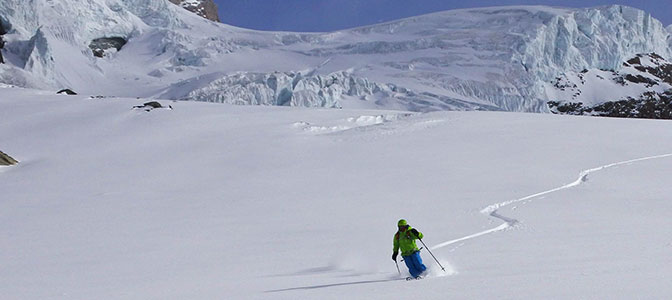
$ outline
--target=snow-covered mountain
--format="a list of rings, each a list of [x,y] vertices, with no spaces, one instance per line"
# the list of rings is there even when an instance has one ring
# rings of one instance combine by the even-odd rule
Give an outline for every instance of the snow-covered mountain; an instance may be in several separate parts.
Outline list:
[[[195,13],[200,16],[210,20],[218,22],[220,21],[217,6],[213,0],[168,0],[173,3],[179,5],[184,8],[190,11]]]
[[[549,104],[552,112],[562,114],[607,116],[618,117],[657,118],[672,119],[672,63],[654,53],[640,54],[624,62],[620,71],[599,69],[585,69],[580,72],[563,74],[546,87],[551,100]]]
[[[547,93],[547,85],[560,75],[587,69],[621,69],[623,61],[642,53],[656,53],[664,58],[672,57],[670,33],[662,24],[643,11],[623,6],[571,9],[538,6],[500,7],[446,11],[370,26],[327,33],[264,32],[243,29],[208,21],[163,0],[93,0],[83,3],[71,0],[33,1],[6,0],[0,3],[0,17],[10,30],[5,36],[8,45],[2,51],[9,63],[0,67],[0,82],[20,86],[47,89],[70,88],[82,93],[140,97],[160,97],[234,103],[298,105],[304,106],[397,108],[422,111],[439,110],[467,110],[548,111],[547,102],[553,100]],[[300,77],[304,85],[279,88],[272,77],[286,83]]]

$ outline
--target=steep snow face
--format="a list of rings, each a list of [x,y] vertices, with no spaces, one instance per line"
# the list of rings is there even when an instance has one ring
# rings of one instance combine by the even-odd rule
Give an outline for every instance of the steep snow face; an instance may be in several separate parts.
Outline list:
[[[524,67],[546,82],[556,74],[558,70],[580,70],[584,68],[618,69],[624,60],[632,57],[636,54],[654,52],[669,58],[671,53],[667,40],[669,34],[662,24],[643,11],[629,7],[619,6],[613,6],[598,9],[578,10],[570,14],[554,17],[547,21],[539,28],[536,36],[526,44],[524,51],[513,58],[519,60]]]
[[[369,82],[364,79],[355,79],[344,73],[332,74],[325,76],[304,76],[300,73],[277,73],[238,73],[229,75],[213,74],[181,82],[172,86],[166,93],[162,94],[159,98],[167,98],[237,104],[253,104],[258,105],[340,107],[339,101],[344,95],[357,96],[368,96],[382,90],[381,86]],[[217,77],[213,81],[211,76]]]
[[[531,77],[535,82],[534,86],[537,90],[540,84],[547,83],[560,73],[573,72],[588,68],[617,70],[621,68],[622,62],[636,54],[655,52],[667,57],[672,57],[668,41],[670,35],[660,22],[652,18],[649,14],[637,9],[620,6],[612,6],[599,9],[579,10],[565,16],[559,16],[553,18],[541,26],[536,37],[528,43],[522,53],[513,56],[513,61],[521,63],[526,72],[532,73]]]
[[[376,107],[418,110],[453,109],[481,109],[515,111],[548,111],[545,85],[560,74],[594,68],[620,69],[620,62],[639,53],[657,53],[665,57],[672,57],[669,47],[669,31],[643,11],[621,6],[615,6],[586,9],[567,9],[536,6],[483,8],[448,11],[405,19],[382,24],[329,33],[261,32],[241,29],[204,20],[166,1],[154,0],[92,0],[82,4],[66,0],[25,2],[11,0],[0,3],[0,16],[5,16],[13,26],[5,51],[11,64],[0,68],[0,81],[14,85],[53,88],[69,87],[85,93],[127,96],[187,98],[197,100],[233,103],[268,104],[339,107],[339,102],[351,103],[347,85],[338,84],[343,91],[329,96],[316,96],[325,86],[311,84],[310,96],[298,101],[278,101],[275,90],[260,96],[258,84],[242,84],[246,82],[259,83],[278,74],[299,74],[307,81],[337,73],[377,87],[400,87],[411,92],[395,98],[396,92],[354,94]],[[88,47],[91,41],[103,37],[126,38],[128,43],[101,58],[94,58]],[[78,16],[74,18],[58,18],[58,14]],[[187,90],[174,91],[177,85]]]
[[[410,108],[415,111],[450,110],[498,110],[497,107],[454,100],[430,93],[420,93],[391,84],[380,84],[372,82],[365,78],[354,76],[351,72],[342,71],[324,75],[306,74],[290,72],[257,73],[241,72],[233,74],[227,74],[215,73],[186,80],[173,85],[157,97],[163,99],[189,100],[246,105],[267,105],[340,108],[359,102],[358,107],[382,107],[404,109]]]
[[[119,37],[128,39],[141,35],[155,25],[175,30],[186,26],[174,7],[162,0],[114,0],[104,1],[100,0],[84,1],[33,1],[29,3],[18,0],[9,0],[0,2],[0,13],[13,28],[6,37],[7,41],[7,54],[12,65],[28,72],[3,72],[3,82],[24,85],[27,81],[40,82],[51,87],[95,85],[107,79],[87,46],[92,40],[104,37]]]
[[[393,82],[400,85],[408,85],[410,81],[421,85],[424,90],[433,90],[465,100],[480,99],[506,110],[544,111],[544,98],[543,83],[566,71],[578,71],[584,68],[617,68],[624,59],[645,51],[654,52],[667,56],[670,52],[666,39],[669,34],[661,24],[642,11],[622,6],[612,6],[581,10],[559,9],[544,7],[501,7],[450,11],[411,18],[334,34],[338,39],[347,33],[352,34],[346,43],[331,43],[326,47],[314,47],[307,54],[324,57],[353,56],[368,57],[362,68],[378,68],[379,72],[372,72],[375,80]],[[373,61],[379,66],[370,66]]]

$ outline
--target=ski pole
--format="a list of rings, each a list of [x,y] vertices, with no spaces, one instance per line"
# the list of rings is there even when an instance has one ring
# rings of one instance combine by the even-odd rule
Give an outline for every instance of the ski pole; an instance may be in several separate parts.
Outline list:
[[[399,275],[401,275],[399,267],[397,262],[395,258],[395,264],[397,268]]]
[[[433,258],[434,258],[437,263],[441,268],[444,272],[446,272],[444,267],[443,267],[430,250],[422,240],[423,239],[419,239],[423,245],[428,251]]]

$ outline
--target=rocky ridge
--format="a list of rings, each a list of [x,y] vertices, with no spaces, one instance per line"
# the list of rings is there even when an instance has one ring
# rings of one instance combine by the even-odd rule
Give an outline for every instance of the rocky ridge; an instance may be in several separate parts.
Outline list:
[[[220,22],[217,5],[215,4],[213,0],[169,0],[169,1],[197,14],[198,15],[205,18],[216,22]]]
[[[13,158],[5,153],[1,151],[0,152],[0,166],[9,166],[13,165],[18,164],[18,161]]]
[[[580,72],[564,74],[552,81],[549,93],[554,100],[548,101],[549,109],[554,114],[583,115],[614,117],[664,119],[672,119],[672,63],[656,53],[639,54],[623,63],[622,67],[619,71],[599,69],[585,69]]]

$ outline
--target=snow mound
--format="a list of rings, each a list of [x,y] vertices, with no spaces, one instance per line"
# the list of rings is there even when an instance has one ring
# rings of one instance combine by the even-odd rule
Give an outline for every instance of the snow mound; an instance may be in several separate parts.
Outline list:
[[[307,132],[314,133],[333,133],[358,128],[374,126],[405,119],[413,115],[409,113],[400,113],[398,114],[365,115],[354,117],[350,117],[344,120],[341,120],[331,125],[314,125],[304,121],[295,122],[292,126]]]

